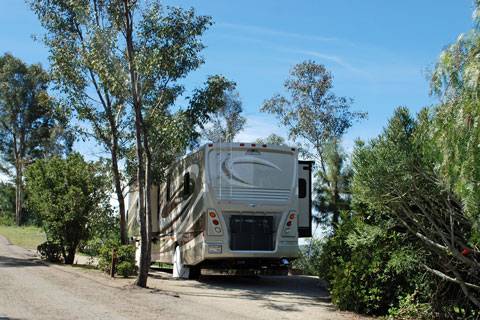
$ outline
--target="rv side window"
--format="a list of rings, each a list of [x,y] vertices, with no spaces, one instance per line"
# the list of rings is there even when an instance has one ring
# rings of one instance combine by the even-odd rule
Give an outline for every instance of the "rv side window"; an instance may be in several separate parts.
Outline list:
[[[191,173],[187,172],[184,175],[184,188],[183,192],[184,196],[188,196],[190,193],[190,174]]]
[[[299,178],[299,198],[302,199],[306,197],[307,193],[307,183],[305,179],[301,178],[300,180]]]

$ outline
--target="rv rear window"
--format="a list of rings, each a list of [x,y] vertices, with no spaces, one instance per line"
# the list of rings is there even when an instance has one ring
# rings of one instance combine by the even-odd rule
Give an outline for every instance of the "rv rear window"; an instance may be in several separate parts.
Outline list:
[[[305,179],[301,178],[299,180],[299,198],[302,199],[306,197],[307,193],[307,184]]]

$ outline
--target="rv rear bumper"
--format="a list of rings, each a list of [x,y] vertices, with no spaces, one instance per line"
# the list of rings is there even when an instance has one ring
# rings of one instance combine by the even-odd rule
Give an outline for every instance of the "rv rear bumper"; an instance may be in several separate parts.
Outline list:
[[[249,258],[253,258],[280,259],[282,258],[293,259],[298,257],[298,243],[296,242],[278,241],[275,251],[253,251],[231,250],[228,243],[222,242],[206,242],[204,246],[204,251],[205,259],[212,260],[228,259]]]

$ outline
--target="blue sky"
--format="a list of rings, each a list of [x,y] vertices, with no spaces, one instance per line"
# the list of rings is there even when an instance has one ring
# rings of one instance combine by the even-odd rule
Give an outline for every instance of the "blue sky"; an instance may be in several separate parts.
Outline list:
[[[208,75],[221,74],[236,82],[248,120],[246,129],[238,139],[246,142],[268,135],[273,132],[285,136],[285,129],[278,127],[274,116],[258,113],[263,100],[271,97],[276,92],[282,92],[284,80],[288,77],[290,67],[305,60],[314,60],[325,65],[334,75],[334,93],[354,98],[353,109],[367,111],[369,115],[368,119],[352,127],[343,140],[349,150],[355,138],[369,139],[379,134],[397,106],[408,106],[414,113],[424,106],[434,104],[437,100],[429,96],[425,70],[433,65],[441,51],[446,45],[455,41],[459,34],[472,28],[471,14],[472,0],[412,0],[394,1],[366,0],[362,1],[346,0],[289,1],[279,0],[252,1],[210,0],[179,0],[163,2],[171,5],[196,8],[199,14],[210,15],[215,23],[202,39],[208,48],[203,52],[206,63],[186,80],[187,89],[200,87]],[[0,55],[7,51],[29,63],[41,62],[44,66],[48,66],[48,52],[41,44],[30,39],[32,34],[41,34],[42,30],[35,17],[22,0],[0,0],[2,7],[0,14]]]

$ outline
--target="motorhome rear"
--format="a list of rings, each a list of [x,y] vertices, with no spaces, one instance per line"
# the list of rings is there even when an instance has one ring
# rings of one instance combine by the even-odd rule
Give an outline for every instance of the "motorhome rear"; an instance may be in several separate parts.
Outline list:
[[[196,275],[201,268],[203,273],[234,270],[238,273],[260,272],[265,273],[285,272],[287,263],[298,256],[298,236],[311,236],[311,161],[298,161],[296,149],[290,147],[237,143],[211,143],[179,160],[169,171],[167,181],[158,188],[154,186],[151,191],[153,218],[152,261],[174,264],[174,276]],[[138,242],[137,192],[131,192],[129,198],[128,223],[130,235]]]

